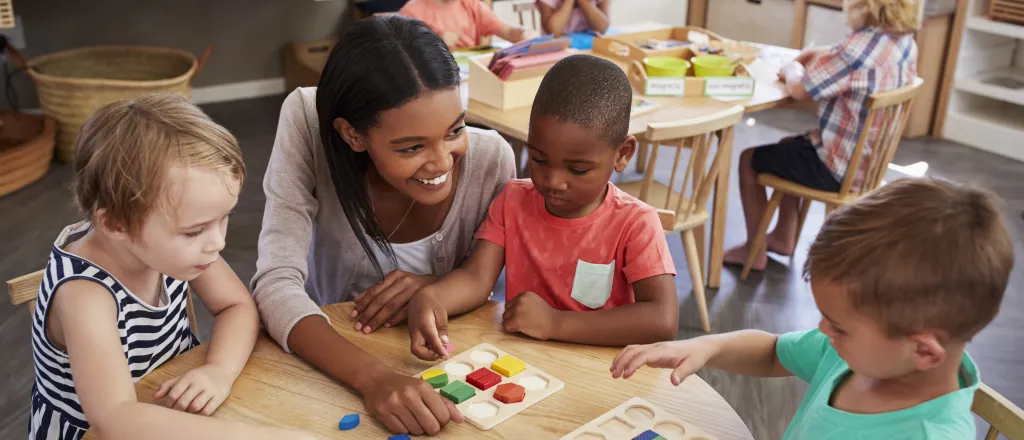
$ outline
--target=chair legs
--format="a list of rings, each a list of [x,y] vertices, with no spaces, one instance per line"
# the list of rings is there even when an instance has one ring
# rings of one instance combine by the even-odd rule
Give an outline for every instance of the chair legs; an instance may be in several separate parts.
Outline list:
[[[741,274],[741,280],[746,280],[750,272],[755,259],[759,252],[764,246],[768,228],[772,218],[779,205],[784,194],[781,190],[775,189],[763,214],[753,241],[748,241],[748,255],[746,263]]]
[[[805,198],[801,200],[798,221],[795,238],[794,239],[794,246],[798,243],[809,210],[812,200]],[[794,249],[793,255],[797,254],[796,253],[795,248]]]
[[[710,325],[706,300],[704,286],[705,284],[700,264],[695,237],[692,229],[681,232],[682,236],[685,253],[693,287],[693,292],[698,308],[702,325],[704,331],[710,333]]]

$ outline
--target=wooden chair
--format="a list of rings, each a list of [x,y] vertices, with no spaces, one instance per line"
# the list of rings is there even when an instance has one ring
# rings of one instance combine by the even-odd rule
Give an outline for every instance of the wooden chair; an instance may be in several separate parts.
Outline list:
[[[734,106],[700,118],[649,124],[643,140],[653,144],[649,152],[649,157],[643,181],[616,184],[624,191],[656,207],[663,227],[667,231],[680,231],[703,330],[711,332],[704,287],[704,248],[705,230],[710,214],[706,206],[722,167],[729,166],[730,157],[724,157],[722,146],[731,145],[734,127],[742,118],[744,111],[743,106]],[[664,185],[654,179],[660,145],[675,149],[675,155],[669,185]],[[691,150],[682,170],[681,191],[675,191],[683,149]],[[718,140],[717,147],[713,144],[716,136]]]
[[[976,391],[972,406],[972,411],[988,423],[990,427],[985,436],[984,440],[995,440],[1001,434],[1010,440],[1024,440],[1024,411],[991,388],[982,383]]]
[[[539,13],[537,9],[535,0],[514,0],[511,2],[513,10],[518,16],[520,25],[526,27],[526,17],[529,16],[531,24],[529,28],[542,34],[538,21]]]
[[[912,84],[894,90],[872,94],[867,100],[866,105],[869,110],[855,148],[850,159],[845,177],[838,192],[828,192],[809,188],[768,173],[757,174],[758,184],[775,189],[762,216],[741,276],[746,281],[757,253],[765,244],[767,230],[774,214],[785,194],[793,195],[801,199],[796,237],[800,236],[812,200],[826,203],[826,215],[837,207],[856,199],[879,186],[894,155],[903,133],[917,92],[924,80],[917,77]],[[876,125],[876,121],[881,121],[877,138],[873,143],[872,151],[866,155],[865,150],[871,130],[866,128]],[[864,181],[858,189],[853,184],[864,159],[866,159]]]
[[[23,275],[7,281],[8,292],[13,305],[17,306],[21,304],[28,303],[28,307],[29,313],[34,315],[38,293],[40,287],[43,281],[45,269]],[[186,307],[190,325],[192,332],[198,336],[199,330],[195,315],[191,289],[190,287],[186,297]]]

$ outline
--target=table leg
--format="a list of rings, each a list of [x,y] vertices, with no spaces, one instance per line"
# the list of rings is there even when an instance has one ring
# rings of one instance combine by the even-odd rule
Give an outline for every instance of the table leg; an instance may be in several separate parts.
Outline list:
[[[707,282],[708,288],[716,288],[720,287],[724,253],[724,236],[726,225],[726,213],[728,208],[729,182],[729,176],[731,171],[732,145],[731,141],[724,144],[719,144],[720,153],[724,160],[720,167],[713,200],[712,223],[709,260],[709,271]],[[721,139],[721,132],[718,137]]]

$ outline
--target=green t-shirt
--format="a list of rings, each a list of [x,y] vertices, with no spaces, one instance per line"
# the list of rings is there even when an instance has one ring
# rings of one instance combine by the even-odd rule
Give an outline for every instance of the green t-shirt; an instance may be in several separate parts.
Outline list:
[[[849,366],[832,347],[827,336],[816,329],[784,334],[778,340],[776,350],[781,364],[791,373],[809,383],[810,387],[784,436],[783,440],[829,440],[838,439],[865,440],[976,439],[976,432],[971,407],[980,379],[976,365],[966,352],[962,359],[960,375],[961,389],[906,409],[892,412],[875,414],[856,414],[838,410],[830,406],[829,401],[837,385],[850,371]]]

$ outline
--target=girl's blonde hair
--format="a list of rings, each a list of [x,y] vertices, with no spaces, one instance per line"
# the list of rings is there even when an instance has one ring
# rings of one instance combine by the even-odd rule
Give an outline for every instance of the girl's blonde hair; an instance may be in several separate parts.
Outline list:
[[[136,237],[146,216],[166,197],[167,170],[173,166],[196,167],[218,172],[233,179],[244,180],[246,170],[237,140],[228,130],[214,122],[196,106],[179,95],[147,95],[133,101],[119,101],[100,108],[84,124],[76,140],[76,155],[73,163],[76,176],[74,191],[76,203],[87,219],[94,220],[96,212],[103,209],[106,226],[121,229]]]
[[[849,26],[854,30],[868,26],[878,27],[886,32],[898,34],[905,34],[914,32],[920,28],[923,12],[923,0],[843,0],[843,11]]]

